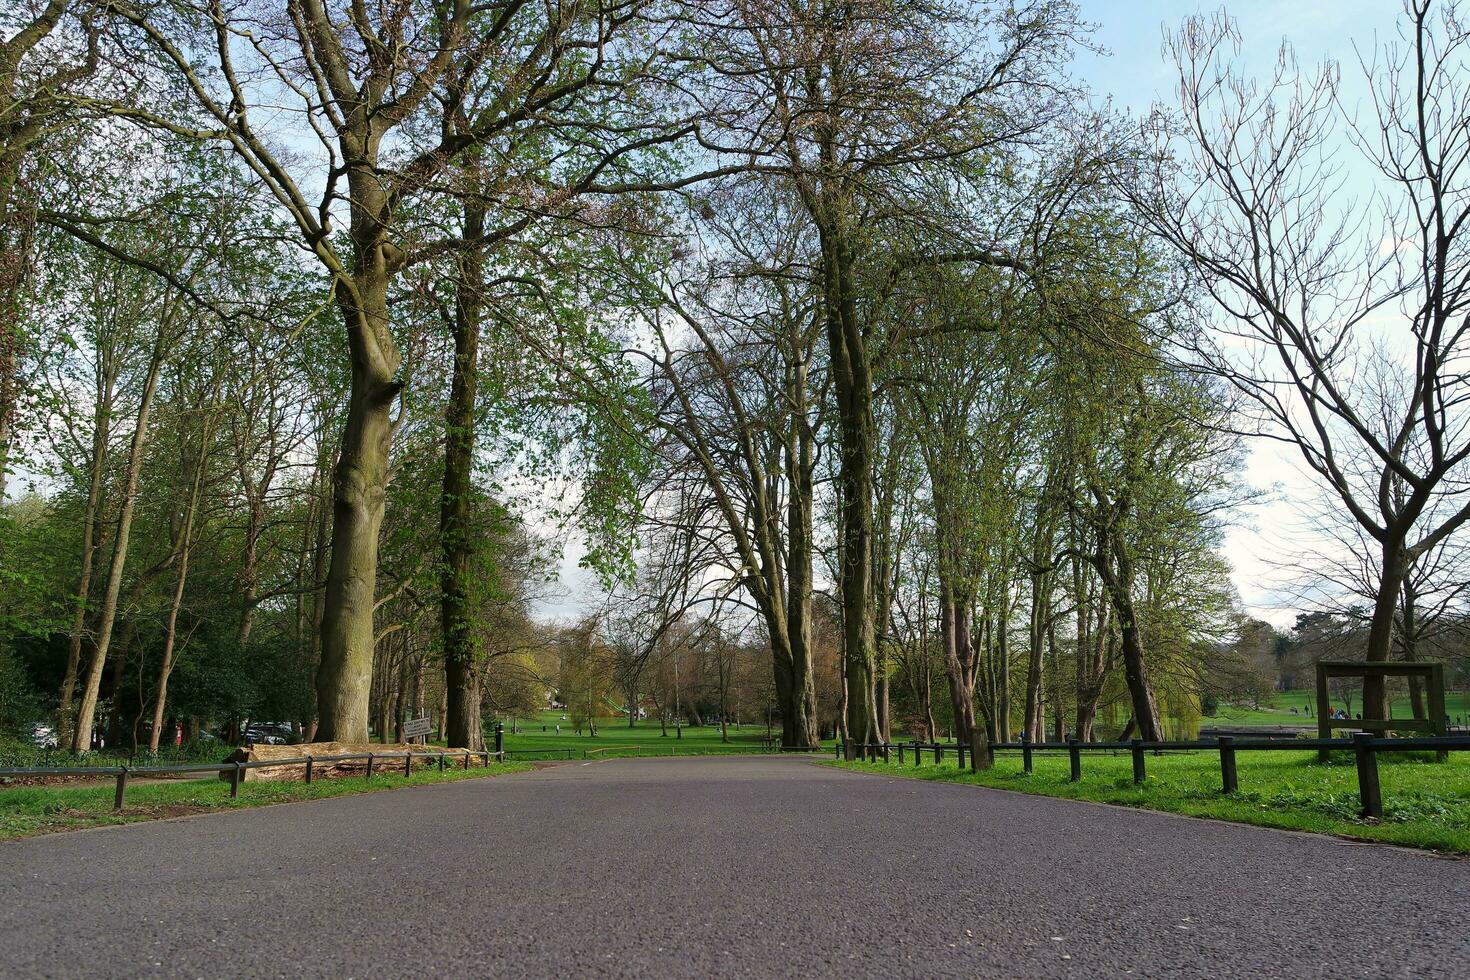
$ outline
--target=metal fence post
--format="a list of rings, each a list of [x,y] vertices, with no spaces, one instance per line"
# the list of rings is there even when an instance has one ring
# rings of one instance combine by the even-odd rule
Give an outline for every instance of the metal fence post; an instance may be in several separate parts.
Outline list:
[[[119,811],[123,809],[129,769],[125,764],[119,768],[116,781],[115,794],[114,809]]]
[[[305,774],[304,778],[306,784],[311,784],[313,780],[314,761],[313,757],[308,756],[305,765]]]
[[[1373,734],[1366,732],[1353,732],[1352,739],[1356,756],[1362,814],[1365,818],[1382,819],[1383,809],[1376,755],[1373,745]]]
[[[1238,792],[1238,785],[1235,750],[1233,746],[1233,736],[1219,736],[1218,742],[1219,746],[1223,791],[1227,794]]]
[[[1023,771],[1027,774],[1033,773],[1033,750],[1028,730],[1028,732],[1023,732],[1022,741]]]
[[[231,773],[231,783],[230,794],[231,798],[237,798],[242,774],[242,763],[237,760]]]
[[[1131,743],[1131,747],[1133,770],[1133,780],[1135,785],[1141,785],[1146,779],[1145,758],[1141,740],[1135,737]]]
[[[1070,761],[1070,781],[1074,782],[1078,782],[1082,779],[1081,770],[1081,763],[1080,750],[1076,737],[1070,737],[1068,742]]]

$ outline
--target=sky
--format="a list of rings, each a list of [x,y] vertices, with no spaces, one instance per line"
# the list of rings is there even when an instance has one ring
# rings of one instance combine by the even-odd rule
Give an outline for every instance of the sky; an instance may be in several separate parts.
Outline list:
[[[1202,4],[1191,0],[1078,0],[1083,18],[1096,26],[1093,39],[1102,52],[1081,52],[1073,63],[1073,74],[1091,90],[1098,106],[1110,101],[1114,109],[1137,116],[1148,112],[1155,103],[1173,104],[1174,73],[1162,52],[1163,31],[1176,29],[1186,16],[1224,11],[1236,21],[1243,42],[1239,64],[1249,75],[1264,75],[1274,67],[1283,40],[1290,42],[1304,68],[1330,58],[1343,66],[1343,91],[1351,103],[1356,89],[1357,46],[1365,52],[1396,35],[1400,4],[1394,0],[1228,0]],[[1261,502],[1238,514],[1223,548],[1233,570],[1232,578],[1247,611],[1282,628],[1292,625],[1299,603],[1293,601],[1281,563],[1288,551],[1311,546],[1310,502],[1317,491],[1292,450],[1261,440],[1252,444],[1243,478],[1264,495]],[[576,615],[599,593],[594,578],[576,567],[581,552],[573,536],[562,564],[563,597],[541,605],[540,616],[563,618]]]

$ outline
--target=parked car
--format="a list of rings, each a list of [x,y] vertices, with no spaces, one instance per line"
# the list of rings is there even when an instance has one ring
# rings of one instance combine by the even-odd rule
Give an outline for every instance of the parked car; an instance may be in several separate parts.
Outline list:
[[[289,725],[280,723],[262,722],[252,722],[247,725],[242,733],[246,742],[254,744],[282,745],[291,743],[295,737]]]

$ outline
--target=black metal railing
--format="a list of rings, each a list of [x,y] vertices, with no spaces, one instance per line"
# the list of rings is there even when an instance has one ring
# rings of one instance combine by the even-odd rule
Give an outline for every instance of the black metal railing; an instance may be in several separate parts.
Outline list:
[[[1443,761],[1449,752],[1470,751],[1470,735],[1400,738],[1383,738],[1368,732],[1354,732],[1350,738],[1242,739],[1224,735],[1212,740],[1080,742],[1076,740],[1036,743],[1029,741],[993,743],[980,747],[987,752],[1020,751],[1025,773],[1032,773],[1035,752],[1067,752],[1072,783],[1082,780],[1082,753],[1090,752],[1130,753],[1135,786],[1147,779],[1147,755],[1174,751],[1219,753],[1222,793],[1237,793],[1239,786],[1236,753],[1255,751],[1351,751],[1355,755],[1362,817],[1376,819],[1383,818],[1383,805],[1377,758],[1381,752],[1433,751]],[[922,765],[923,753],[932,752],[936,764],[942,764],[946,751],[954,753],[958,769],[965,768],[967,751],[971,757],[971,768],[975,770],[974,749],[961,743],[913,742],[837,744],[834,757],[877,762],[905,764],[905,755],[911,752],[914,766]]]
[[[483,758],[483,767],[489,767],[491,760],[504,761],[504,752],[460,750],[445,751],[358,753],[323,756],[304,756],[269,760],[229,761],[217,764],[119,766],[115,767],[88,766],[78,767],[0,768],[0,778],[59,776],[113,776],[115,780],[114,810],[122,810],[129,778],[139,776],[215,773],[222,776],[228,775],[231,798],[237,798],[244,773],[251,769],[303,766],[303,782],[312,784],[317,765],[366,760],[365,776],[371,778],[377,765],[382,762],[402,759],[402,776],[411,776],[415,760],[436,760],[439,771],[445,771],[449,758],[468,770],[473,758]]]

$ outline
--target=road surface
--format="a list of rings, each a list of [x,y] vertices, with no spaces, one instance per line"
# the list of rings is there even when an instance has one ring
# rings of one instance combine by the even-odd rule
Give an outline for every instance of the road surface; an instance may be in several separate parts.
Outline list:
[[[0,976],[654,976],[658,977],[1049,976],[1470,976],[1470,864],[1411,851],[967,787],[835,771],[805,759],[749,757],[578,762],[519,775],[43,837],[0,845]]]

